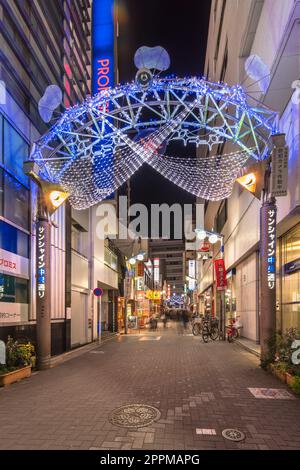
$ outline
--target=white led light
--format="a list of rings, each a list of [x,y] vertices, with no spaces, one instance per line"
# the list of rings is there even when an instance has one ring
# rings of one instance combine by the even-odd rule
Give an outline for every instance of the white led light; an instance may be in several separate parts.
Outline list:
[[[143,261],[144,259],[144,254],[143,253],[139,253],[137,256],[137,260],[139,261]]]
[[[214,244],[218,241],[219,237],[215,234],[211,234],[209,237],[209,242],[212,244]]]
[[[275,129],[277,114],[260,103],[256,103],[253,109],[247,101],[248,97],[241,87],[231,87],[222,83],[214,83],[198,78],[161,78],[155,77],[144,95],[140,95],[140,89],[134,82],[103,91],[79,105],[70,108],[59,118],[51,129],[35,143],[30,158],[41,166],[41,178],[60,185],[70,196],[70,204],[77,209],[85,209],[105,199],[123,185],[145,162],[169,180],[195,196],[214,201],[229,197],[236,179],[249,158],[262,159],[268,154],[270,136]],[[196,148],[206,147],[199,157],[181,157],[168,155],[168,144],[180,140],[185,146],[192,145]],[[234,143],[238,150],[228,154],[215,155],[214,150],[227,141]],[[209,113],[204,113],[204,102],[209,103]],[[214,126],[213,122],[224,122],[222,126]],[[172,102],[172,112],[170,117],[170,102]],[[150,132],[142,137],[145,130]],[[205,114],[207,121],[203,122]]]
[[[200,240],[204,240],[206,238],[207,234],[205,231],[201,231],[197,232],[197,238]]]
[[[132,256],[129,260],[129,262],[131,265],[135,265],[136,263],[136,259],[133,257]]]

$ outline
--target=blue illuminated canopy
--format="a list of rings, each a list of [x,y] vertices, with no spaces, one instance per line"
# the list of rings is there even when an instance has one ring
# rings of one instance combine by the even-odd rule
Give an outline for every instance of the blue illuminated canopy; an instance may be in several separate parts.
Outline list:
[[[180,187],[199,197],[212,200],[218,200],[228,197],[231,193],[234,182],[246,165],[266,158],[269,152],[270,136],[276,131],[277,113],[249,97],[239,85],[231,86],[195,77],[189,78],[154,78],[146,90],[134,82],[103,90],[79,105],[67,110],[45,136],[37,141],[30,156],[37,162],[45,179],[59,184],[71,194],[70,201],[74,208],[83,209],[103,200],[123,184],[144,164],[148,164]],[[190,156],[171,155],[174,142],[185,147]]]

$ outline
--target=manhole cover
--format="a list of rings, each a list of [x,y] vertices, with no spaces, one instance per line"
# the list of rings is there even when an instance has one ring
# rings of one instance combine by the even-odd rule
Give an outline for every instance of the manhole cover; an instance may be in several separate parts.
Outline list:
[[[117,426],[129,428],[133,428],[144,427],[159,419],[161,415],[160,411],[158,409],[148,405],[138,404],[132,404],[123,406],[116,409],[111,413],[109,417],[109,421],[113,424]]]
[[[236,429],[226,429],[222,431],[222,436],[227,439],[236,442],[241,441],[245,439],[245,437],[244,433]]]

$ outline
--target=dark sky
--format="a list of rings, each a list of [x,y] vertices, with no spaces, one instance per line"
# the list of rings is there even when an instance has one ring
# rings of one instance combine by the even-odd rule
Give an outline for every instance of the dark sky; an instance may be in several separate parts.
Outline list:
[[[169,53],[171,60],[171,65],[166,74],[173,73],[179,76],[203,75],[208,25],[211,0],[119,0],[119,43],[118,47],[120,82],[124,83],[133,79],[137,71],[133,62],[135,51],[141,46],[163,46]],[[194,201],[194,197],[167,180],[145,164],[131,179],[131,201],[149,204],[166,202],[170,204],[175,202],[184,203],[190,203]]]

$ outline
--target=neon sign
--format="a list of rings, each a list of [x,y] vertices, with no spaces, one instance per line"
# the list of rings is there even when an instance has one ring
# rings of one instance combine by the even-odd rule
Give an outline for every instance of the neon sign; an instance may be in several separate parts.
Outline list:
[[[37,258],[37,262],[38,266],[37,275],[38,273],[37,280],[37,284],[38,298],[43,299],[45,295],[45,229],[43,226],[39,226],[38,229],[38,235]]]
[[[268,287],[271,291],[275,288],[276,280],[276,210],[270,208],[267,213],[267,274]]]
[[[92,46],[93,50],[92,69],[92,93],[95,94],[114,86],[114,0],[94,0],[92,8]]]

